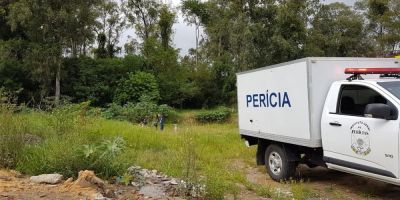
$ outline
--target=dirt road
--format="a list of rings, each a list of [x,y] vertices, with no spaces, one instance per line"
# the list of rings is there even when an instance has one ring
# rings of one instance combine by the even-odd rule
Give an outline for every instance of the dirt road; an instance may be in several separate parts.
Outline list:
[[[395,200],[400,198],[400,187],[358,176],[318,167],[311,169],[305,166],[300,166],[297,171],[300,179],[304,181],[304,186],[310,189],[314,194],[315,192],[316,199],[350,199],[354,200],[373,199],[383,199],[387,200],[391,199]],[[268,185],[290,191],[290,184],[286,183],[278,183],[269,178],[264,167],[252,167],[248,166],[246,170],[247,172],[247,179],[251,182],[259,184]]]

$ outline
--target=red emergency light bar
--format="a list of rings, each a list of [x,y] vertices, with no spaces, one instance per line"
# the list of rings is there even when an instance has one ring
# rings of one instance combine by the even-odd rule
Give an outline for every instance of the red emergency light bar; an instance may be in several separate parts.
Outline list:
[[[400,74],[400,68],[346,68],[345,70],[345,74],[355,74],[353,75],[362,74]]]

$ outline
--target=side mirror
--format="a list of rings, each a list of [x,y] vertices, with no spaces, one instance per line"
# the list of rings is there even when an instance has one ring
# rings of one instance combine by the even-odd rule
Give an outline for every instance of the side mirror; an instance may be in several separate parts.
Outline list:
[[[364,111],[364,116],[368,116],[374,118],[386,119],[388,120],[392,119],[391,112],[391,107],[388,105],[380,103],[373,103],[367,105]]]

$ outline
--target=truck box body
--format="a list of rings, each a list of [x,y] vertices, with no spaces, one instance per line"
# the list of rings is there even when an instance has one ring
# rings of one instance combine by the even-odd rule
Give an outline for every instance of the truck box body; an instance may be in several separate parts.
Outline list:
[[[326,96],[332,82],[339,80],[344,80],[351,75],[344,74],[345,68],[355,67],[360,68],[380,67],[384,68],[391,67],[399,67],[398,60],[385,58],[318,58],[306,58],[289,62],[257,69],[237,74],[238,111],[239,115],[239,127],[241,135],[310,147],[321,147],[321,116]],[[373,75],[378,79],[378,75]]]

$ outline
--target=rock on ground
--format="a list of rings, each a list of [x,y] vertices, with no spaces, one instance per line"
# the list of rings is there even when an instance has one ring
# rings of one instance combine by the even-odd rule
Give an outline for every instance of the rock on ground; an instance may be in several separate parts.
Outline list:
[[[30,180],[35,183],[43,183],[52,184],[56,184],[60,183],[63,179],[63,175],[59,174],[41,174],[43,175],[34,176],[30,177]]]
[[[139,194],[142,194],[147,197],[156,198],[156,199],[159,198],[165,197],[165,195],[164,188],[158,185],[147,185],[145,186],[144,186],[140,189]]]

